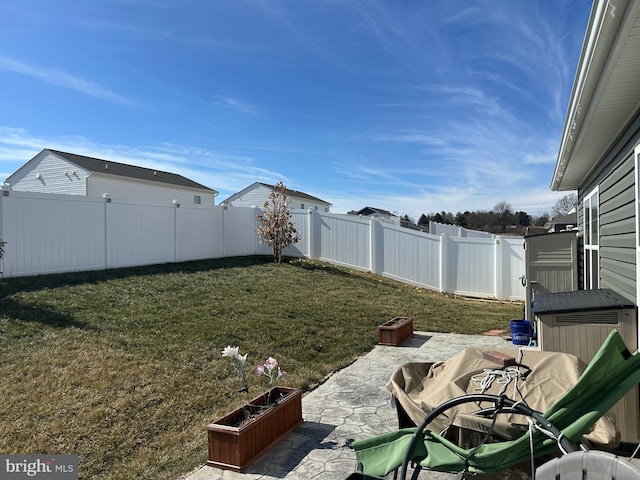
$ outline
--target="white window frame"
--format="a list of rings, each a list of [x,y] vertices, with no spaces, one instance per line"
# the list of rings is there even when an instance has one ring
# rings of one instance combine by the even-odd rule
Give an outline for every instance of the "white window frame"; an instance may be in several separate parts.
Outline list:
[[[585,290],[594,289],[598,289],[600,285],[600,268],[599,247],[600,241],[599,218],[599,190],[597,186],[596,188],[583,198],[583,247],[584,257],[583,287]]]
[[[640,144],[637,144],[634,150],[635,187],[635,203],[636,233],[636,305],[640,299]],[[638,332],[638,338],[640,342],[640,329]]]
[[[634,153],[635,185],[635,208],[636,230],[636,306],[640,299],[640,144],[635,146]],[[637,330],[638,340],[636,341],[640,342],[640,329]],[[638,320],[638,326],[640,326],[640,317]]]

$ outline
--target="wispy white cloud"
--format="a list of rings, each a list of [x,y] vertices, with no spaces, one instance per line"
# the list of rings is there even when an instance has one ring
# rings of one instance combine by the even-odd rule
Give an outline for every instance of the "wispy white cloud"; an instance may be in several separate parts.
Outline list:
[[[132,103],[120,95],[105,87],[94,82],[73,75],[63,70],[50,68],[44,68],[32,65],[4,56],[0,56],[0,69],[3,70],[28,76],[49,84],[77,91],[104,100],[120,104],[127,104]]]
[[[166,30],[155,28],[144,27],[124,22],[117,22],[104,19],[89,18],[78,19],[78,24],[85,29],[89,30],[94,34],[101,31],[114,31],[120,34],[127,34],[142,40],[151,41],[159,41],[171,39],[173,36]]]
[[[235,98],[230,97],[221,95],[214,95],[214,105],[220,107],[227,109],[229,109],[243,113],[255,113],[257,108],[247,103],[241,101]]]

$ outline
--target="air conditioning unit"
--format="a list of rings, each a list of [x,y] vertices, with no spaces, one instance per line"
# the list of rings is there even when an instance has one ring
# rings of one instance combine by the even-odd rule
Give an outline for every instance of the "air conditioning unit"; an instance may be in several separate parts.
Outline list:
[[[638,347],[636,306],[620,295],[609,289],[584,290],[537,295],[534,300],[534,312],[538,327],[539,345],[542,351],[564,352],[575,355],[585,363],[589,363],[610,332],[615,329],[619,332],[629,350],[635,351]],[[636,443],[640,441],[640,399],[637,386],[623,398],[613,409],[623,442]]]

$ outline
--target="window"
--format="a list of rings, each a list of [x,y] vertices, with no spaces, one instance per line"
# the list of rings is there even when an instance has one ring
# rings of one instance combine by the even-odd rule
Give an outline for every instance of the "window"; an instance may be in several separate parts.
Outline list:
[[[199,195],[194,195],[194,204],[201,204],[201,196]]]
[[[304,209],[305,208],[304,205],[304,203],[301,203],[301,207],[299,208]]]
[[[599,288],[599,217],[598,190],[596,189],[583,200],[584,228],[584,289],[595,289]]]

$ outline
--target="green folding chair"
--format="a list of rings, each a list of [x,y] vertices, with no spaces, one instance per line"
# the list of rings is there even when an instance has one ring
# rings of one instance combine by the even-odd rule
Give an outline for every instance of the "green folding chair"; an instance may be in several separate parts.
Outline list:
[[[400,478],[405,479],[410,462],[416,466],[416,472],[422,468],[441,472],[460,473],[495,474],[535,457],[561,452],[572,452],[577,444],[583,450],[587,449],[581,442],[582,436],[628,392],[640,383],[640,355],[637,351],[631,355],[617,331],[612,331],[574,386],[543,414],[532,410],[522,403],[491,395],[468,395],[445,402],[428,414],[417,428],[403,429],[355,442],[351,445],[355,451],[358,464],[357,472],[368,478],[383,477],[400,468]],[[513,440],[488,443],[490,428],[480,444],[472,448],[463,448],[427,428],[432,420],[451,407],[467,402],[488,402],[490,407],[483,411],[495,419],[499,413],[520,413],[533,418],[531,432]]]

